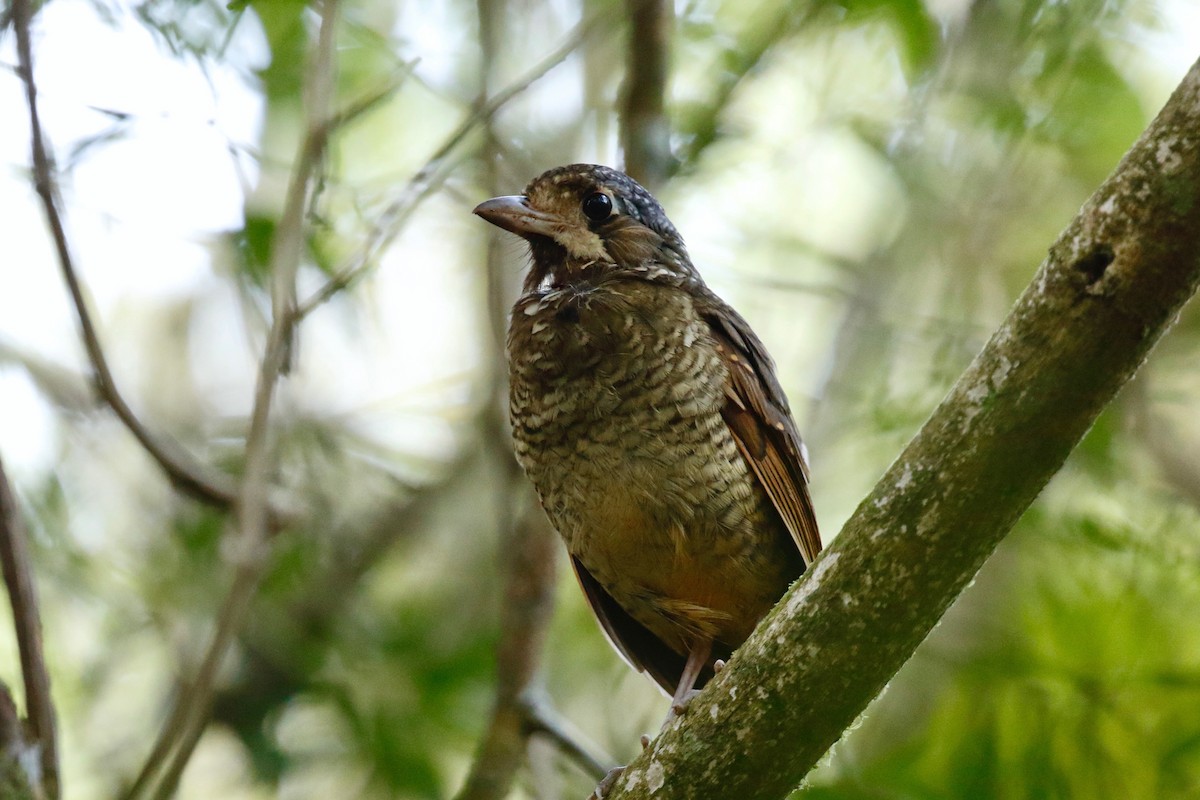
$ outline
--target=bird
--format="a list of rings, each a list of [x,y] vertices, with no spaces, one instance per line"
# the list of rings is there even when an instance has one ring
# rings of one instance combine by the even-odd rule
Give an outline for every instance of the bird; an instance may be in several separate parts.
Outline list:
[[[619,170],[595,164],[572,164],[548,170],[532,180],[522,194],[485,200],[472,213],[528,242],[531,264],[509,318],[507,341],[510,422],[516,458],[534,486],[546,515],[562,538],[583,594],[612,645],[636,669],[646,673],[673,699],[663,729],[718,670],[819,553],[822,545],[810,495],[806,452],[769,353],[743,317],[709,289],[692,262],[681,236],[651,193]]]

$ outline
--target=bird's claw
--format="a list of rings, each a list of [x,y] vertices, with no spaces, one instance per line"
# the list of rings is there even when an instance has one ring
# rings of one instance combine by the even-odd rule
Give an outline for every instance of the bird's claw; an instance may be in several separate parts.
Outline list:
[[[670,727],[670,725],[685,714],[691,702],[701,691],[693,688],[687,692],[682,698],[673,702],[663,723],[660,729],[660,733]]]
[[[604,800],[626,768],[625,766],[618,766],[611,769],[600,782],[589,796],[587,800]]]
[[[700,690],[691,688],[683,698],[672,703],[670,711],[676,716],[684,716],[693,699],[700,694]]]

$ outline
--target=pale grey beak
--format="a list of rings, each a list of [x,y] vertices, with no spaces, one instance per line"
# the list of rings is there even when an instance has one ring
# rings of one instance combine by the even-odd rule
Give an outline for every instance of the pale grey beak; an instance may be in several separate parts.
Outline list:
[[[526,238],[536,235],[552,238],[556,230],[561,230],[563,222],[559,217],[532,208],[528,205],[526,196],[502,196],[487,200],[475,207],[473,213],[487,221],[503,229]]]

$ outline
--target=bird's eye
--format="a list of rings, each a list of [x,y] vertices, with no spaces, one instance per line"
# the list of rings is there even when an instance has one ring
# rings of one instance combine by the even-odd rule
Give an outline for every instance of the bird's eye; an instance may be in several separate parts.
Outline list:
[[[584,199],[582,206],[582,210],[586,217],[594,221],[602,221],[610,216],[613,209],[612,200],[607,194],[600,192],[595,192]]]

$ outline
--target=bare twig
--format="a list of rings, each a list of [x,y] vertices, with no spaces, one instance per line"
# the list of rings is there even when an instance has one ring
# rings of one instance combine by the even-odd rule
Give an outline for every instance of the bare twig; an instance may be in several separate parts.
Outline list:
[[[40,751],[41,786],[47,798],[54,800],[60,796],[60,788],[55,715],[48,672],[45,663],[39,610],[34,575],[27,548],[25,527],[12,488],[0,461],[0,563],[11,606],[21,665],[29,732]]]
[[[15,2],[0,10],[0,40],[8,26],[15,23],[17,13],[18,13]],[[29,19],[40,11],[46,0],[35,0],[29,7]]]
[[[333,85],[333,66],[338,0],[323,0],[319,35],[309,72],[306,131],[295,165],[272,249],[272,323],[260,367],[246,445],[245,470],[237,501],[237,532],[233,550],[236,574],[219,614],[216,629],[194,678],[182,692],[139,776],[128,794],[132,798],[149,789],[156,774],[160,776],[150,796],[162,800],[172,795],[205,726],[210,710],[215,679],[222,661],[246,617],[267,561],[270,529],[269,502],[271,455],[268,423],[276,384],[286,365],[296,323],[295,282],[303,247],[306,211],[313,185],[312,179],[324,155],[329,130],[328,117]]]
[[[526,735],[542,735],[551,741],[556,748],[579,766],[585,774],[597,781],[601,780],[617,763],[615,759],[606,753],[595,754],[593,746],[585,745],[578,733],[572,730],[569,724],[544,703],[527,695],[522,698],[521,707],[524,714],[524,728]]]
[[[489,121],[508,103],[565,60],[594,32],[608,23],[604,15],[596,15],[579,25],[566,38],[562,45],[524,76],[485,101],[481,101],[413,176],[395,201],[388,205],[375,221],[362,247],[347,259],[327,283],[299,305],[296,316],[302,318],[343,290],[349,287],[375,266],[379,254],[391,244],[420,204],[443,184],[451,172],[452,157],[457,149],[477,127]]]
[[[665,112],[666,89],[668,81],[670,43],[674,19],[673,4],[670,0],[625,0],[628,23],[627,65],[621,112],[621,137],[625,171],[655,193],[672,170],[668,122]]]
[[[162,469],[174,486],[195,499],[220,508],[231,508],[237,496],[236,484],[231,477],[197,461],[175,441],[151,433],[140,421],[118,388],[108,363],[79,278],[64,224],[53,157],[41,126],[34,75],[30,35],[31,9],[30,0],[13,0],[12,11],[18,54],[18,72],[24,84],[30,127],[32,166],[35,189],[40,198],[57,254],[60,269],[75,308],[81,336],[93,371],[96,390],[125,426]],[[285,521],[297,512],[288,503],[272,500],[271,515]]]

